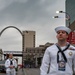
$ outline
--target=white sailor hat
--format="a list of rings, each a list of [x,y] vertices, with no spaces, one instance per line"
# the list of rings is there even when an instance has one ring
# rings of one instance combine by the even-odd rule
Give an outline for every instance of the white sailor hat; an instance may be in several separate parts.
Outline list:
[[[56,32],[60,30],[64,30],[65,31],[69,34],[71,31],[71,29],[67,27],[63,26],[58,26],[60,27],[56,27],[55,30]]]
[[[13,53],[12,52],[8,53],[13,55]]]

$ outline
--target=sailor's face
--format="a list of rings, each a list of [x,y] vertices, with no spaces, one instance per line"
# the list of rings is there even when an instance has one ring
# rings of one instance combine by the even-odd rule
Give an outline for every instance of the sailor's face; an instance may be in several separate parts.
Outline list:
[[[68,34],[64,31],[63,30],[59,30],[57,33],[57,36],[56,36],[58,40],[62,41],[67,39],[68,38]]]
[[[13,58],[13,54],[9,54],[9,58]]]

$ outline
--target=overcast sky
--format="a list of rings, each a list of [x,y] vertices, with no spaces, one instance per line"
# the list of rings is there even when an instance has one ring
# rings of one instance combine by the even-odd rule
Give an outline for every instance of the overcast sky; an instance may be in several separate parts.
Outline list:
[[[36,31],[36,47],[40,45],[43,45],[48,42],[53,43],[57,42],[56,41],[56,34],[54,29],[56,29],[54,28],[60,25],[64,25],[65,23],[64,14],[56,14],[56,11],[59,10],[65,11],[65,0],[0,0],[0,31],[6,27],[9,26],[14,26],[18,28],[22,31],[27,30],[31,30]],[[22,39],[21,35],[16,29],[12,28],[9,28],[5,30],[2,34],[0,38],[0,48],[4,51],[13,50],[18,51],[22,51]],[[57,19],[51,18],[56,15],[57,15],[58,15],[62,17],[62,18]]]

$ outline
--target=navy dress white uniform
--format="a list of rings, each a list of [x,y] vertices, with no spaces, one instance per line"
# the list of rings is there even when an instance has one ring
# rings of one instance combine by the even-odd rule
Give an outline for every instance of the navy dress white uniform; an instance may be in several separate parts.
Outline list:
[[[66,44],[68,45],[61,47],[60,47],[58,48],[57,45],[58,44],[55,44],[49,47],[45,50],[45,53],[43,57],[42,62],[40,69],[40,75],[73,75],[73,69],[74,69],[75,72],[75,47],[71,45],[68,43]],[[56,29],[56,33],[58,30],[64,30],[68,33],[70,33],[70,30],[67,29],[63,27],[58,27],[58,29]],[[58,49],[60,48],[61,50],[61,51]],[[65,54],[60,53],[62,52]],[[72,67],[73,65],[73,68]]]
[[[8,58],[10,59],[7,59],[5,63],[6,71],[7,75],[16,75],[15,67],[16,69],[17,67],[17,63],[15,59],[14,58],[12,59]],[[9,66],[14,66],[14,68],[9,68]]]

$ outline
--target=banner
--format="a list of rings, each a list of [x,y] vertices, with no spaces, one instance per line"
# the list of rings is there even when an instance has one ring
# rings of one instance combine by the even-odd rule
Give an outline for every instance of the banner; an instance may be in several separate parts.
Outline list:
[[[72,43],[70,44],[75,44],[75,32],[71,32],[68,37],[67,42]]]

